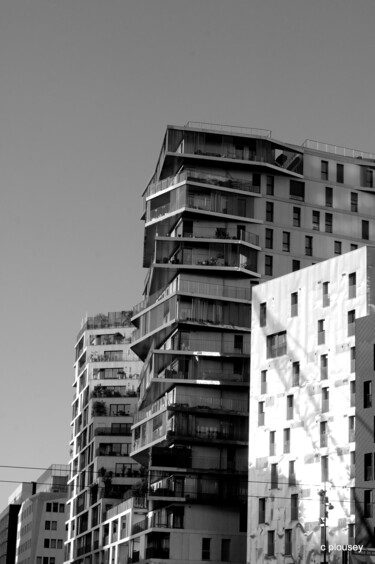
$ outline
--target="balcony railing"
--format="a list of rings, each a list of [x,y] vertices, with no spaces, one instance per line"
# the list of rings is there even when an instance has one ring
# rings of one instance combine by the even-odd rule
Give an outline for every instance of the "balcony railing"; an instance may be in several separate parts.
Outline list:
[[[111,435],[120,436],[127,436],[131,435],[130,426],[129,429],[115,429],[103,427],[99,427],[95,429],[94,434],[96,436],[107,436]]]

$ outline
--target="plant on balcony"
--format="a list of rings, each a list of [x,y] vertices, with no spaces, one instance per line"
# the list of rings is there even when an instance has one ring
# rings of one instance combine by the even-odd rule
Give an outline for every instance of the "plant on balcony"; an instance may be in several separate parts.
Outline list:
[[[133,497],[141,497],[145,496],[148,492],[148,485],[147,480],[148,479],[144,478],[132,486],[132,493]]]
[[[104,416],[107,414],[107,410],[105,402],[101,401],[95,401],[93,404],[92,412],[92,416]]]

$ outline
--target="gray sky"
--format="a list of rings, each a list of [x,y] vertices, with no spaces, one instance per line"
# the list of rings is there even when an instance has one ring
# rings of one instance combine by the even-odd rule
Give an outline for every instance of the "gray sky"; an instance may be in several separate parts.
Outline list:
[[[141,195],[155,167],[166,124],[183,124],[190,120],[272,129],[274,138],[300,144],[307,138],[374,152],[374,35],[375,1],[366,0],[150,0],[0,0],[0,159],[1,357],[0,465],[47,467],[51,463],[63,463],[68,461],[75,337],[85,312],[94,313],[126,309],[140,301],[145,273],[141,267],[142,240]],[[41,474],[37,471],[0,470],[0,480],[30,480]],[[0,510],[17,484],[0,484]]]

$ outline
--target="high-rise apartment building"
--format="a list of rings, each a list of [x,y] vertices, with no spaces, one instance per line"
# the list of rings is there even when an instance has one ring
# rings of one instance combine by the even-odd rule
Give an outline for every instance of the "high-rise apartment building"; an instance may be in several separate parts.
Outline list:
[[[365,247],[300,271],[261,284],[253,293],[252,312],[250,408],[249,487],[249,513],[248,562],[260,564],[271,558],[275,563],[294,562],[348,562],[343,546],[354,545],[375,549],[372,504],[372,489],[374,485],[374,413],[372,408],[372,385],[374,365],[375,248]],[[321,545],[335,546],[325,560]],[[367,552],[365,562],[373,562]]]
[[[76,355],[73,387],[71,452],[68,509],[68,527],[65,560],[69,562],[95,564],[101,562],[99,549],[104,545],[100,527],[112,506],[120,503],[140,479],[142,471],[139,465],[130,458],[131,442],[131,427],[137,399],[138,378],[142,364],[130,348],[131,335],[134,329],[130,322],[130,312],[122,311],[94,316],[86,319],[78,335],[75,350]]]
[[[134,562],[148,559],[244,562],[245,557],[247,493],[248,405],[250,366],[250,317],[252,288],[261,281],[291,272],[357,248],[374,239],[374,202],[373,185],[374,155],[308,141],[299,146],[273,140],[269,131],[189,123],[184,127],[168,126],[154,173],[144,193],[144,266],[148,268],[143,301],[133,311],[133,323],[139,328],[133,337],[132,349],[144,362],[140,380],[139,410],[134,427],[132,456],[148,469],[149,509],[142,531],[135,539]],[[271,307],[260,313],[260,323],[265,324],[272,311]],[[259,420],[265,417],[266,403],[260,402]]]

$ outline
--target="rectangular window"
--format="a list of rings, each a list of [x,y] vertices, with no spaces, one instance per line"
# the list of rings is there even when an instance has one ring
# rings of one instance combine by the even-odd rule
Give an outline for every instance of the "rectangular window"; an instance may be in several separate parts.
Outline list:
[[[271,489],[274,489],[278,487],[278,465],[277,463],[275,464],[271,464]]]
[[[354,272],[355,273],[350,273],[348,278],[349,288],[349,299],[355,298],[356,296],[356,273]]]
[[[270,196],[274,196],[274,176],[270,175],[267,175],[266,178],[266,194]]]
[[[267,358],[275,358],[283,355],[287,353],[287,346],[286,331],[281,332],[267,336]]]
[[[339,183],[344,183],[344,166],[345,165],[338,163],[336,165],[336,182]]]
[[[275,443],[276,437],[276,432],[274,431],[270,431],[269,438],[269,452],[270,456],[274,456],[276,451],[276,441]]]
[[[329,389],[328,387],[324,387],[323,389],[322,387],[322,407],[321,411],[324,413],[329,411]]]
[[[337,255],[341,255],[342,253],[342,243],[339,241],[334,241],[334,254]]]
[[[44,548],[49,548],[50,544],[50,539],[44,539]]]
[[[265,248],[269,249],[273,249],[273,229],[267,228],[266,227],[265,234]]]
[[[262,372],[261,370],[261,394],[266,394],[267,392],[267,370],[263,370]]]
[[[230,560],[230,539],[221,539],[221,561],[224,562],[229,562]]]
[[[45,521],[45,530],[50,530],[51,528],[51,522],[49,521]]]
[[[356,455],[355,451],[351,451],[350,454],[350,477],[351,479],[355,478],[355,459]]]
[[[210,560],[210,552],[211,542],[211,538],[202,538],[202,560]]]
[[[291,317],[295,317],[298,316],[298,292],[295,292],[291,294]]]
[[[350,373],[354,373],[356,368],[356,349],[355,347],[351,347],[350,352]]]
[[[283,434],[283,450],[284,454],[286,454],[290,453],[290,439],[291,435],[290,428],[285,428]]]
[[[273,257],[270,255],[265,255],[265,275],[272,276],[273,274]]]
[[[365,453],[364,456],[364,479],[365,481],[369,481],[373,480],[373,457],[372,453]]]
[[[263,426],[265,423],[265,414],[264,410],[265,402],[258,402],[258,426]]]
[[[325,231],[328,233],[332,233],[333,231],[333,215],[330,213],[326,213],[325,216]]]
[[[282,244],[282,248],[283,252],[290,252],[290,233],[284,231],[283,234]]]
[[[260,327],[262,327],[266,326],[267,320],[267,307],[266,303],[261,303],[260,306]]]
[[[323,282],[322,287],[322,295],[323,307],[327,307],[330,305],[329,286],[329,282]]]
[[[369,240],[369,221],[365,220],[362,220],[362,239],[367,240]]]
[[[325,342],[325,321],[323,318],[322,320],[318,320],[318,345],[324,344]]]
[[[300,261],[298,260],[292,260],[292,271],[294,272],[300,270]]]
[[[364,513],[364,517],[367,518],[371,518],[373,515],[373,508],[372,510],[373,501],[372,503],[373,494],[372,490],[364,490],[364,508],[363,506]]]
[[[318,211],[312,211],[312,226],[313,230],[317,230],[318,232],[320,229],[320,212]]]
[[[350,244],[350,251],[353,251],[358,249],[358,245],[356,244]]]
[[[288,484],[290,486],[294,486],[296,485],[295,466],[295,461],[289,461],[289,465]]]
[[[320,423],[320,447],[327,447],[327,423],[328,422],[324,421]]]
[[[358,212],[358,194],[354,192],[351,192],[350,197],[350,208],[351,212]]]
[[[364,174],[364,185],[367,187],[373,187],[373,170],[371,169],[365,169]]]
[[[266,498],[259,498],[259,509],[258,518],[259,524],[265,523],[266,517]]]
[[[284,548],[285,556],[291,556],[292,554],[292,529],[285,529],[285,546]]]
[[[305,236],[305,252],[306,256],[312,256],[313,252],[313,240],[312,236]]]
[[[292,494],[291,497],[291,520],[298,520],[298,516],[299,510],[298,512],[299,499],[298,494]]]
[[[349,523],[348,526],[348,543],[351,544],[355,544],[355,524],[353,523]]]
[[[290,199],[298,200],[300,201],[304,201],[305,195],[305,186],[304,182],[294,180],[290,180]]]
[[[301,225],[301,208],[297,207],[293,207],[293,226],[296,227],[300,227]]]
[[[286,399],[287,399],[287,410],[286,419],[289,420],[293,419],[294,415],[294,396],[292,395],[288,395]]]
[[[328,171],[328,161],[322,160],[321,163],[321,179],[324,180],[328,180],[329,176]]]
[[[329,456],[322,456],[321,459],[321,481],[323,482],[327,482],[329,479],[328,457]]]
[[[363,399],[364,403],[363,406],[364,408],[368,408],[372,407],[372,382],[373,381],[369,380],[363,383]]]
[[[351,381],[350,384],[350,407],[355,407],[356,403],[355,399],[356,391],[356,385],[355,381]]]
[[[267,534],[267,556],[275,556],[275,531],[269,530]]]
[[[320,379],[323,380],[328,379],[328,355],[326,354],[320,356]]]
[[[271,202],[266,202],[266,221],[269,222],[273,222],[274,214],[274,204]]]
[[[300,363],[298,362],[293,362],[292,367],[292,386],[299,386],[300,382]]]
[[[330,187],[326,187],[325,190],[325,203],[326,207],[332,207],[333,205],[333,189]]]
[[[348,336],[352,336],[355,335],[355,310],[352,310],[348,312]]]
[[[235,353],[239,353],[242,354],[243,352],[243,335],[234,334],[234,345]]]

